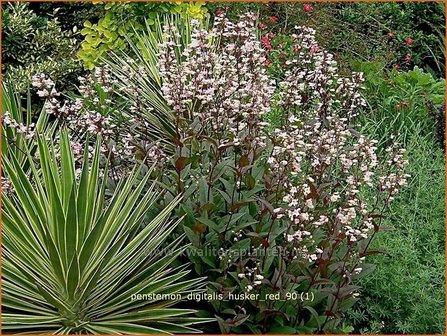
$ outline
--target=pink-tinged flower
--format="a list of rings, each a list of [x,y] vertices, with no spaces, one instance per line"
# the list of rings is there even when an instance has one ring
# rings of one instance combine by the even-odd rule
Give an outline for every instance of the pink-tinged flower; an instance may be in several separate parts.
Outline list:
[[[394,67],[395,70],[398,71],[400,70],[400,68],[399,64],[395,64]]]
[[[306,13],[310,13],[312,10],[312,6],[309,4],[305,4],[304,3],[303,8]]]
[[[217,11],[216,9],[216,15],[221,15],[225,13],[226,12],[222,9],[218,9]]]
[[[393,36],[393,32],[389,31],[387,34],[388,37],[392,38]]]
[[[272,49],[272,46],[270,41],[267,35],[265,37],[264,35],[261,39],[262,44],[264,48],[268,51]]]
[[[269,59],[268,59],[266,59],[264,63],[266,67],[267,65],[267,67],[270,66],[271,62]]]
[[[411,55],[409,54],[408,53],[405,57],[405,60],[408,64],[411,60]]]
[[[273,23],[277,22],[278,18],[275,16],[270,16],[270,18],[269,18],[272,23]]]
[[[259,28],[262,29],[266,29],[267,27],[268,26],[264,23],[259,23]]]
[[[411,46],[413,43],[413,39],[409,37],[405,40],[407,46]]]

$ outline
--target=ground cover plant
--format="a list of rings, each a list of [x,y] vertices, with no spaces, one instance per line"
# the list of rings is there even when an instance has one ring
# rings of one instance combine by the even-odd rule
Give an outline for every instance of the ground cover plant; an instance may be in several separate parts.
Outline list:
[[[279,19],[283,4],[188,4],[173,15],[174,3],[111,4],[95,4],[101,21],[85,24],[83,47],[90,61],[70,90],[44,72],[29,77],[30,87],[20,90],[8,79],[2,85],[3,331],[10,333],[235,333],[317,334],[326,333],[442,333],[444,329],[445,286],[444,167],[442,128],[445,81],[419,58],[398,68],[388,60],[354,59],[348,52],[343,57],[320,44],[321,34],[292,15]],[[134,13],[135,21],[111,37],[127,13]],[[301,13],[310,20],[318,4],[299,4]],[[346,7],[370,17],[372,6]],[[397,7],[386,4],[373,10],[392,13]],[[49,6],[40,8],[43,14],[56,9]],[[90,15],[87,6],[78,23]],[[109,40],[95,39],[98,30]],[[123,48],[112,47],[119,40],[126,44]],[[385,50],[388,40],[377,44]],[[193,10],[192,18],[182,10]]]
[[[391,225],[395,228],[375,241],[372,247],[384,250],[386,254],[374,256],[377,266],[375,272],[369,277],[364,279],[361,303],[353,309],[352,316],[357,332],[381,334],[396,333],[406,334],[425,333],[442,333],[445,328],[445,313],[443,309],[445,305],[445,280],[444,276],[445,264],[444,241],[445,203],[445,161],[443,152],[432,136],[421,136],[415,133],[408,140],[407,148],[409,155],[408,171],[413,177],[410,184],[392,206],[393,211],[390,217],[385,221],[386,225]],[[416,207],[408,207],[409,203],[417,205]],[[392,248],[400,244],[400,249]]]

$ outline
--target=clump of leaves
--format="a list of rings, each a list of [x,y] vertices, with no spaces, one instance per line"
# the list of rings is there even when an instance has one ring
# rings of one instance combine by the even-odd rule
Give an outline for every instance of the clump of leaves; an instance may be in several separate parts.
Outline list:
[[[369,112],[364,114],[362,120],[367,129],[371,125],[374,129],[366,131],[374,134],[379,140],[383,141],[391,134],[400,134],[402,140],[406,142],[411,135],[420,132],[425,135],[438,132],[438,127],[443,124],[438,121],[433,122],[430,112],[430,105],[433,112],[441,107],[445,99],[445,79],[436,79],[429,73],[416,66],[411,70],[406,71],[386,70],[383,64],[379,62],[373,63],[357,62],[353,64],[355,68],[363,72],[366,80],[364,84],[365,88],[364,96],[368,103]],[[439,119],[441,114],[435,113]]]

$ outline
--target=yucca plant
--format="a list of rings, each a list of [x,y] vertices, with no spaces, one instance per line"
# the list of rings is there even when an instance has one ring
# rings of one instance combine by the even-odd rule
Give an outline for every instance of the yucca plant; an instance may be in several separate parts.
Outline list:
[[[184,280],[188,264],[173,268],[172,262],[188,247],[182,244],[182,237],[166,242],[166,238],[178,224],[169,220],[169,215],[178,202],[178,197],[149,221],[146,216],[157,198],[153,185],[145,192],[150,174],[140,179],[141,168],[135,168],[127,179],[123,179],[110,197],[105,196],[106,184],[107,168],[100,169],[100,147],[98,143],[90,163],[87,145],[80,174],[76,173],[74,160],[67,131],[62,130],[60,134],[60,147],[56,148],[42,136],[37,136],[38,163],[30,167],[30,175],[22,166],[14,154],[3,157],[3,171],[14,187],[12,193],[2,195],[2,258],[2,328],[5,333],[48,333],[65,334],[86,333],[117,334],[184,333],[199,332],[191,326],[207,321],[193,316],[195,310],[172,307],[190,293],[200,292],[203,279]],[[135,300],[136,294],[142,294],[143,300]],[[165,300],[155,297],[159,294],[170,299]],[[153,253],[161,248],[168,253]],[[32,162],[31,155],[27,150],[28,162]]]

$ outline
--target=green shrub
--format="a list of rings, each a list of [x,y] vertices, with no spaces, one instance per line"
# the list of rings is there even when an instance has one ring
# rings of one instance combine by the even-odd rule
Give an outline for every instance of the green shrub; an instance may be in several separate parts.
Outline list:
[[[445,79],[436,79],[430,74],[417,67],[408,71],[387,71],[381,63],[375,63],[355,62],[353,66],[356,70],[364,72],[366,80],[364,84],[366,89],[364,94],[367,101],[369,110],[365,115],[365,120],[374,119],[374,123],[366,123],[365,127],[371,126],[371,130],[380,140],[384,140],[391,134],[400,134],[405,142],[409,135],[421,132],[422,135],[436,133],[436,128],[431,115],[431,105],[436,109],[440,108],[445,98]]]
[[[28,89],[31,76],[37,73],[46,73],[59,83],[60,88],[67,88],[81,71],[80,65],[75,56],[77,45],[73,32],[62,30],[57,19],[39,16],[29,8],[29,4],[24,2],[2,4],[2,70],[3,78],[13,84],[17,90],[23,93]]]
[[[125,36],[131,37],[135,31],[138,31],[147,25],[152,26],[159,14],[180,14],[186,17],[202,19],[206,12],[201,2],[109,2],[104,5],[105,14],[96,24],[89,21],[84,22],[84,28],[80,31],[85,38],[81,45],[81,49],[78,53],[79,58],[83,61],[85,66],[90,69],[97,65],[100,58],[104,56],[109,51],[114,51],[126,49],[127,44]]]
[[[36,12],[38,12],[40,17],[56,18],[63,30],[68,31],[77,31],[82,29],[84,22],[88,20],[92,21],[97,20],[104,15],[105,9],[101,6],[95,5],[95,2],[55,2],[51,1],[49,2],[29,2],[29,8]],[[80,42],[84,37],[80,34],[76,34],[76,38]]]
[[[337,4],[334,10],[338,24],[335,29],[333,37],[327,41],[329,49],[334,49],[342,53],[348,52],[343,57],[347,59],[363,59],[367,61],[385,60],[388,67],[398,65],[403,69],[410,69],[415,65],[435,74],[439,77],[444,77],[445,65],[444,45],[441,45],[445,18],[441,5],[436,3],[395,2],[387,3],[363,3]],[[411,56],[411,61],[406,62],[405,58],[407,54]],[[412,39],[411,46],[406,43],[407,37]],[[345,22],[350,25],[350,29],[346,29]],[[387,36],[391,31],[392,37]]]

